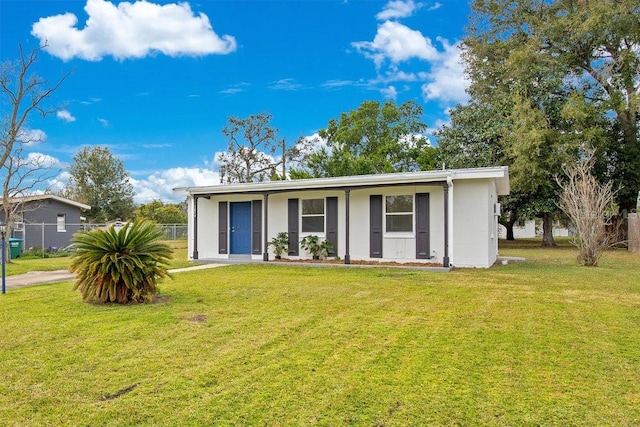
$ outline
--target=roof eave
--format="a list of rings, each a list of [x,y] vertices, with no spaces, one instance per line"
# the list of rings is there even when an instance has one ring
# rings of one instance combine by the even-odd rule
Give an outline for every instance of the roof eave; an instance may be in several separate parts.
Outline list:
[[[445,181],[449,178],[454,180],[463,179],[496,179],[499,194],[508,194],[509,189],[508,167],[492,167],[485,168],[446,170],[369,175],[282,181],[273,181],[261,183],[242,183],[238,184],[192,187],[182,187],[173,189],[175,194],[203,195],[208,194],[232,194],[280,191],[298,191],[314,189],[335,189],[361,186],[366,185],[379,186],[399,184],[422,184],[433,182]]]

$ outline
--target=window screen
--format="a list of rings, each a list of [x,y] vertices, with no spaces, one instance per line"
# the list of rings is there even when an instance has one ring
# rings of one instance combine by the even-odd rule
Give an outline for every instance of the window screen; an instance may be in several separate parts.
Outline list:
[[[400,195],[398,196],[386,196],[385,201],[385,210],[386,232],[413,232],[413,195]]]
[[[324,199],[302,199],[302,214],[301,218],[302,228],[302,232],[324,232],[325,206]]]

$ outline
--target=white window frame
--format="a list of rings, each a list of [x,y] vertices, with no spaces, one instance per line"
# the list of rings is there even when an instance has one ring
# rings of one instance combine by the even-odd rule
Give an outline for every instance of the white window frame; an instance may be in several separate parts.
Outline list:
[[[300,205],[300,227],[301,233],[315,235],[321,234],[323,235],[326,231],[326,198],[315,198],[313,199],[302,199]],[[304,218],[311,218],[314,217],[322,217],[322,231],[304,231]],[[311,201],[314,200],[322,200],[322,213],[317,213],[305,214],[304,211],[306,201]]]
[[[57,232],[66,232],[66,214],[57,214]]]
[[[385,195],[384,200],[384,230],[385,234],[398,235],[413,235],[415,230],[415,194],[392,194],[390,195]],[[411,211],[401,212],[387,212],[387,199],[391,197],[411,197]],[[387,220],[389,216],[411,216],[411,230],[387,230]]]

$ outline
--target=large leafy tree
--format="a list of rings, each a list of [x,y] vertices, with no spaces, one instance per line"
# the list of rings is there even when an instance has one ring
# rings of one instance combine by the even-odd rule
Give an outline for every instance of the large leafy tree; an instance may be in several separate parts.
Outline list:
[[[557,0],[553,1],[533,0],[475,0],[472,5],[473,13],[468,35],[464,41],[469,74],[473,82],[470,93],[479,100],[489,102],[497,97],[524,95],[519,101],[544,112],[544,121],[537,122],[566,140],[578,138],[583,145],[598,148],[601,155],[599,171],[624,188],[618,195],[618,203],[623,208],[633,207],[640,184],[640,146],[638,140],[638,121],[640,110],[640,4],[634,0]],[[541,95],[554,102],[543,104]],[[540,132],[543,127],[534,125]]]
[[[488,141],[491,150],[482,157],[495,158],[497,148],[501,162],[511,167],[512,185],[520,214],[542,216],[545,229],[544,244],[552,244],[551,219],[557,212],[557,200],[560,190],[553,177],[561,173],[562,164],[577,156],[580,148],[599,147],[606,156],[600,163],[602,172],[622,176],[635,188],[633,174],[628,172],[630,164],[637,165],[639,157],[619,154],[635,144],[627,142],[632,134],[637,138],[637,119],[632,126],[628,109],[636,113],[638,84],[637,63],[637,39],[638,5],[625,0],[600,2],[565,0],[551,2],[540,0],[475,0],[473,4],[469,33],[464,40],[464,57],[472,83],[469,92],[475,105],[469,115],[480,105],[491,111],[506,105],[506,114],[497,115],[488,128],[492,132]],[[454,139],[455,133],[445,132],[444,137],[456,142],[442,153],[461,155],[472,152],[460,138]],[[483,125],[467,120],[466,134],[480,136],[487,131]],[[617,18],[626,23],[608,27],[604,22]],[[621,96],[627,102],[615,103]],[[614,132],[626,126],[626,131]],[[464,106],[459,113],[468,111]],[[473,147],[482,148],[474,142]]]
[[[634,208],[640,185],[640,145],[638,123],[640,115],[640,3],[636,0],[559,0],[545,6],[545,13],[537,31],[543,48],[546,54],[566,66],[570,73],[566,81],[580,101],[577,105],[583,105],[600,116],[600,120],[610,119],[607,142],[600,148],[608,165],[605,177],[613,180],[615,187],[622,187],[616,200],[622,209]]]
[[[504,147],[505,143],[504,132],[511,126],[510,117],[512,106],[507,102],[482,103],[472,98],[468,104],[456,106],[450,113],[451,122],[438,130],[435,135],[439,137],[438,152],[438,163],[450,168],[488,167],[492,166],[509,165],[510,161]],[[503,215],[499,217],[499,221],[507,230],[507,240],[514,240],[513,226],[523,216],[522,209],[529,198],[525,196],[512,185],[510,196],[502,197]]]
[[[311,154],[306,165],[313,177],[344,176],[432,169],[435,164],[435,149],[430,147],[428,139],[422,135],[428,127],[422,120],[422,108],[413,101],[408,101],[401,105],[388,101],[382,104],[376,101],[365,101],[355,110],[341,114],[339,118],[330,120],[327,127],[319,132],[319,136],[325,140],[328,146]]]
[[[133,199],[133,188],[128,175],[121,160],[114,157],[107,147],[94,146],[96,147],[85,147],[74,156],[72,164],[69,168],[70,179],[69,186],[65,191],[65,195],[91,206],[91,210],[85,214],[89,220],[96,222],[103,222],[111,220],[129,218],[134,210]]]
[[[134,217],[136,218],[152,220],[160,224],[182,224],[187,223],[187,214],[182,204],[166,204],[159,200],[153,200],[152,202],[138,206],[134,212]]]

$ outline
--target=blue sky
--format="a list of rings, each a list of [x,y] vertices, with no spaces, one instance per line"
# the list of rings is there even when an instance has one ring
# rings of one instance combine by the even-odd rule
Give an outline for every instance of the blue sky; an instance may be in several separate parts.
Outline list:
[[[225,150],[227,143],[221,132],[229,116],[244,117],[266,111],[273,115],[272,124],[291,145],[300,137],[309,137],[327,125],[328,120],[358,107],[365,100],[404,102],[413,99],[424,108],[424,120],[433,130],[448,121],[447,109],[465,100],[465,81],[457,43],[464,33],[469,11],[467,0],[330,1],[326,0],[293,1],[245,0],[171,2],[162,0],[131,2],[96,0],[0,0],[0,57],[3,61],[18,57],[18,43],[27,51],[48,42],[33,71],[53,82],[66,72],[73,72],[48,102],[59,110],[45,119],[32,115],[26,129],[40,136],[41,142],[29,146],[31,151],[47,156],[63,170],[82,146],[103,144],[122,160],[132,180],[138,204],[158,199],[168,202],[177,200],[170,190],[175,187],[219,183],[214,154]],[[64,172],[49,182],[54,187],[65,183]]]

